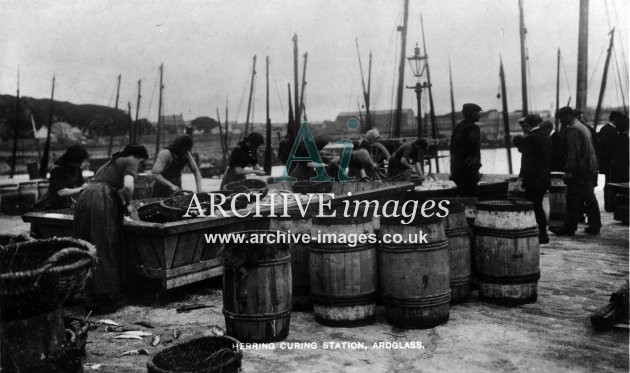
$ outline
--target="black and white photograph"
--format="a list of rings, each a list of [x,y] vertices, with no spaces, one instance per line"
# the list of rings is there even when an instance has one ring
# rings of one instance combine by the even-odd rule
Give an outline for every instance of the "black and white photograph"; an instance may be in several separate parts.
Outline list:
[[[0,365],[0,372],[147,372],[151,373],[256,372],[626,372],[630,371],[629,210],[630,0],[129,0],[0,0]]]

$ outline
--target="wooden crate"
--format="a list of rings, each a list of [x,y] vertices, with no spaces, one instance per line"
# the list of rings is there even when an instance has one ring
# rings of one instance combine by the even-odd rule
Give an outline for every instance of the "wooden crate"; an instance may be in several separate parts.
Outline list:
[[[223,271],[222,265],[216,256],[221,247],[221,243],[207,243],[204,234],[221,234],[252,230],[265,229],[269,224],[267,219],[261,218],[215,217],[217,218],[198,218],[162,224],[137,221],[125,223],[125,234],[126,246],[130,255],[128,259],[139,271],[143,275],[147,277],[161,280],[163,288],[169,289],[196,282],[222,275]]]
[[[222,266],[216,256],[222,244],[206,244],[204,234],[227,233],[258,229],[267,229],[269,225],[268,219],[249,217],[245,218],[229,217],[191,219],[163,224],[135,221],[124,223],[127,270],[135,271],[146,277],[161,280],[163,288],[168,289],[222,275]],[[45,212],[34,212],[23,215],[23,221],[31,223],[31,230],[39,239],[57,236],[72,236],[74,215]]]

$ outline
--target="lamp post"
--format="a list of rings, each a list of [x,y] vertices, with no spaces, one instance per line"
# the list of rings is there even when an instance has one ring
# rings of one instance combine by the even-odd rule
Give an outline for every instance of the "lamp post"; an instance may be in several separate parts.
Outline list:
[[[426,63],[421,62],[427,60],[427,55],[420,55],[420,49],[417,43],[414,49],[414,55],[411,57],[407,57],[412,69],[414,76],[417,80],[416,84],[413,86],[406,86],[407,89],[412,89],[415,91],[417,98],[417,116],[418,120],[417,125],[417,137],[420,138],[422,137],[422,126],[421,103],[421,97],[422,89],[431,87],[431,85],[426,82],[422,83],[420,81],[426,67]]]

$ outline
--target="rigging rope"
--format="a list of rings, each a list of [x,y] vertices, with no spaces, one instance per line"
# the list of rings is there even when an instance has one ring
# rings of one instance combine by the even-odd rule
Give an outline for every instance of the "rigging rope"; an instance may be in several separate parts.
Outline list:
[[[629,71],[627,61],[626,59],[625,42],[623,39],[623,33],[619,33],[619,38],[621,47],[621,51],[623,64],[623,69],[625,73],[625,81],[628,82],[629,78]],[[619,20],[616,6],[616,2],[613,1],[613,8],[617,25],[621,24]]]
[[[240,116],[241,110],[245,95],[249,86],[250,82],[251,71],[249,70],[248,70],[250,73],[247,78],[240,97],[238,106],[237,107],[236,115],[234,117],[234,123],[238,123],[238,117]]]
[[[567,74],[567,70],[565,65],[564,62],[564,57],[565,56],[561,55],[561,69],[563,73],[563,75],[565,79],[565,83],[567,90],[569,93],[569,100],[572,98],[571,93],[572,92]],[[560,102],[560,107],[567,105],[562,103],[563,101]]]
[[[619,67],[616,56],[615,48],[613,48],[613,53],[615,53],[615,62],[618,78],[620,82],[621,80],[621,76]],[[627,113],[627,109],[625,101],[624,93],[623,92],[624,90],[620,83],[620,91],[622,99],[624,111]]]
[[[270,74],[272,77],[272,81],[274,82],[274,86],[280,107],[282,113],[285,114],[285,112],[283,104],[283,99],[282,99],[279,91],[277,79],[275,78],[275,74],[273,74],[273,67],[271,63],[271,61],[269,65],[270,67]],[[288,116],[284,116],[285,119]],[[284,121],[284,119],[281,120]]]
[[[617,78],[617,75],[613,73],[612,75],[613,83],[615,88],[614,90],[616,101],[617,107],[621,107],[620,100],[620,83]],[[614,64],[615,62],[615,67],[617,66],[617,62],[615,59]]]
[[[158,74],[154,80],[154,82],[151,94],[149,103],[145,111],[146,112],[145,117],[148,121],[150,111],[152,107],[154,96],[155,98],[155,91],[158,84],[159,76],[159,72],[158,70]]]

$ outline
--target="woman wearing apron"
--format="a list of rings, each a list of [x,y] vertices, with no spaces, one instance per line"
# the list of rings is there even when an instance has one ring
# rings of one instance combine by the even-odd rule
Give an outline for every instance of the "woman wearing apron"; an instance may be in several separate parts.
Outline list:
[[[93,270],[86,288],[92,308],[95,313],[106,313],[114,310],[119,306],[118,297],[123,290],[124,278],[124,259],[123,218],[124,214],[133,194],[134,182],[141,163],[149,157],[146,148],[141,145],[127,145],[122,152],[115,153],[112,159],[97,171],[91,184],[83,191],[78,199],[75,209],[74,228],[74,236],[90,242],[96,246],[98,261],[97,266]]]
[[[187,135],[183,135],[175,138],[170,144],[159,152],[156,160],[152,169],[152,175],[155,182],[152,195],[154,198],[159,197],[167,197],[173,192],[181,189],[182,185],[181,180],[183,170],[186,165],[193,172],[195,179],[198,193],[202,192],[202,177],[198,167],[191,153],[193,142],[191,138]]]

